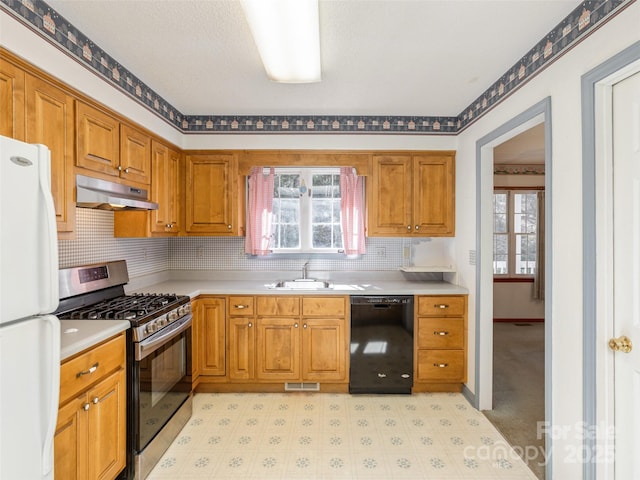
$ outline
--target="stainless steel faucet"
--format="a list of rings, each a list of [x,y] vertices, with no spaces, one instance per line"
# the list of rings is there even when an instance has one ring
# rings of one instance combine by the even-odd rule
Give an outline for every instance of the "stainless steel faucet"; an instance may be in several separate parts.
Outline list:
[[[308,267],[309,263],[308,261],[303,265],[302,270],[302,279],[307,279],[308,275]]]

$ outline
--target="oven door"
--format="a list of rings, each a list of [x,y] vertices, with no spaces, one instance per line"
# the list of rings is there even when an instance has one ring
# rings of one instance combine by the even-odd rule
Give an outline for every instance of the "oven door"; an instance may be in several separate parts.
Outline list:
[[[156,435],[190,396],[192,388],[191,367],[191,331],[192,315],[187,315],[178,321],[135,345],[135,359],[133,367],[133,395],[134,421],[137,426],[135,449],[137,453],[143,451]]]

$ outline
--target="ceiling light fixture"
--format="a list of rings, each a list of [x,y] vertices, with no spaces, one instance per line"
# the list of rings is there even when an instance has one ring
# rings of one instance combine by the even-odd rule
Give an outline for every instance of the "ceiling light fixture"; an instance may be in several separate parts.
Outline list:
[[[306,83],[319,82],[321,78],[318,0],[240,0],[269,79],[274,81],[288,83]]]

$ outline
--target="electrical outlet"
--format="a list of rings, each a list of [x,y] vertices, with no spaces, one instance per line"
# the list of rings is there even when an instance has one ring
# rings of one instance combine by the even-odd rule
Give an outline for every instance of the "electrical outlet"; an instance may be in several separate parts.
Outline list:
[[[406,246],[405,246],[403,250],[403,253],[404,259],[408,259],[410,258],[410,254],[411,250],[410,247]]]
[[[379,257],[385,257],[386,255],[386,248],[384,247],[377,247],[376,251],[376,255]]]
[[[197,250],[197,256],[198,258],[202,258],[203,256],[203,247],[198,247]]]
[[[148,253],[147,248],[143,248],[143,256],[144,260],[147,260],[148,256]]]
[[[469,265],[476,265],[476,250],[469,250]]]

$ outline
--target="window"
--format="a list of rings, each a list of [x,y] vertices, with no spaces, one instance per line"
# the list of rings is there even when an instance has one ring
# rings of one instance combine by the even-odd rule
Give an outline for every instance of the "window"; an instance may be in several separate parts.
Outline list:
[[[276,168],[275,172],[273,204],[273,253],[296,253],[301,252],[336,253],[343,249],[341,218],[340,169],[336,168],[306,169]]]
[[[494,275],[514,276],[525,275],[531,276],[535,274],[537,257],[536,247],[537,243],[536,233],[537,229],[537,193],[533,191],[516,190],[494,191],[493,209],[494,223],[494,254],[493,269]]]

